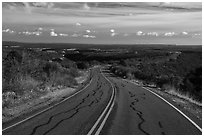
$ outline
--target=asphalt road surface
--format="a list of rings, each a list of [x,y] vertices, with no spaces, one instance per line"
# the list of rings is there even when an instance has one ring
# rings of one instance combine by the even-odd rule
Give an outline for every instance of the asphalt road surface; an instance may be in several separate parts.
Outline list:
[[[193,134],[198,135],[202,134],[200,130],[176,110],[161,99],[141,87],[129,82],[113,76],[104,71],[102,72],[98,66],[92,70],[92,81],[79,93],[56,106],[36,116],[22,122],[17,120],[15,123],[3,124],[3,129],[2,134],[5,135],[7,134],[14,135],[24,134],[29,135],[48,135],[46,134],[57,135],[93,134],[124,135],[174,135],[186,134],[191,135]]]

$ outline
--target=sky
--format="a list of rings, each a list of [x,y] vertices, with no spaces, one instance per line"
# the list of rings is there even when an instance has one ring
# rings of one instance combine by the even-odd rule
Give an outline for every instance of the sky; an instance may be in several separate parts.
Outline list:
[[[106,3],[96,2],[87,2],[89,3],[81,2],[41,2],[2,2],[2,40],[5,41],[32,42],[41,43],[41,42],[48,43],[69,43],[102,44],[166,44],[189,45],[202,45],[202,3],[196,2],[134,2],[111,2]]]

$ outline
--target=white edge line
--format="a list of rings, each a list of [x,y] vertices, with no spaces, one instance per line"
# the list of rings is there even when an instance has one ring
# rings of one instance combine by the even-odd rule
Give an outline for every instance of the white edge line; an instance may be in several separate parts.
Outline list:
[[[31,119],[36,116],[49,110],[50,109],[51,109],[56,106],[64,102],[74,96],[81,92],[88,87],[91,83],[93,79],[91,79],[89,83],[90,84],[88,84],[82,89],[68,97],[63,100],[62,101],[55,104],[54,105],[47,108],[31,116],[27,118],[12,125],[3,129],[2,132],[4,132],[4,131],[16,126],[26,121]]]
[[[88,133],[87,135],[91,135],[95,129],[96,127],[99,123],[102,118],[110,105],[111,102],[113,98],[114,92],[115,92],[111,82],[105,77],[103,73],[101,73],[106,80],[110,83],[113,90],[113,92],[110,100],[108,104],[104,110],[103,112],[95,123],[94,125]],[[102,123],[96,132],[95,135],[98,135],[102,129],[111,111],[113,107],[114,103],[114,100],[112,104],[112,105],[107,114]]]
[[[145,89],[155,95],[161,99],[176,110],[177,111],[188,120],[201,132],[202,132],[202,129],[192,120],[181,111],[176,107],[162,97],[157,94],[149,89],[144,87],[141,88]],[[137,85],[137,84],[131,81],[128,82],[130,82],[136,85]],[[127,81],[126,79],[125,81]]]

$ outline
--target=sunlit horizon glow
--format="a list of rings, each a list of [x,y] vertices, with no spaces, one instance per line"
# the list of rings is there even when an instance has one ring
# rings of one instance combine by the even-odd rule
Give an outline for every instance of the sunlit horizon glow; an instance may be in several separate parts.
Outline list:
[[[2,2],[2,40],[5,41],[32,42],[55,43],[55,42],[60,43],[108,44],[151,44],[160,43],[167,44],[198,45],[202,45],[202,3],[196,2],[197,3],[189,2],[154,2],[118,3],[101,3],[97,2],[83,3],[73,3],[69,2],[65,3],[59,2],[54,3],[52,2],[26,2],[10,3]]]

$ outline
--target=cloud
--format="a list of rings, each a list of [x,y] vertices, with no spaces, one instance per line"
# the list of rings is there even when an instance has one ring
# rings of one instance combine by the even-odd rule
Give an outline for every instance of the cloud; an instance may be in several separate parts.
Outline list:
[[[35,35],[38,36],[42,34],[42,32],[37,31],[32,33]]]
[[[94,35],[88,37],[92,38],[96,38],[96,36],[92,36]]]
[[[88,35],[83,35],[83,37],[88,38],[90,36]]]
[[[114,29],[110,29],[110,32],[114,33],[116,31]]]
[[[136,33],[138,36],[144,35],[146,34],[141,31],[139,31]]]
[[[117,35],[119,34],[114,32],[116,31],[114,29],[110,29],[111,35],[111,37],[113,37]]]
[[[2,32],[8,33],[12,34],[16,32],[12,30],[11,31],[8,27],[8,29],[3,29]]]
[[[90,33],[91,31],[90,30],[86,30],[86,33]]]
[[[126,37],[130,35],[128,33],[124,33],[124,34],[122,35]]]
[[[60,33],[59,32],[59,36],[68,36],[68,34]]]
[[[191,37],[197,37],[195,38],[200,37],[202,38],[201,33],[195,33],[191,35],[193,36]]]
[[[188,32],[184,32],[186,31],[182,32],[183,35],[188,35]]]
[[[177,34],[174,32],[167,32],[163,34],[165,35],[163,36],[173,36]]]
[[[83,35],[84,38],[96,38],[96,36],[90,35]]]
[[[80,35],[81,34],[77,34],[75,33],[70,36],[72,37],[79,37]]]
[[[27,35],[32,35],[32,33],[28,31],[24,31],[24,32],[21,33]]]
[[[51,29],[50,36],[54,36],[55,37],[59,35],[53,31],[55,30],[53,29]]]
[[[117,35],[119,33],[113,33],[115,32],[111,33],[111,37],[113,37]]]
[[[160,35],[156,32],[148,32],[147,35],[155,36],[159,36]]]
[[[32,10],[32,8],[28,2],[23,2],[25,7],[25,10],[28,11],[26,12],[30,14]]]
[[[39,7],[49,8],[49,9],[53,7],[55,5],[51,2],[33,2],[32,4],[34,5],[32,6]]]
[[[89,10],[90,8],[87,3],[84,3],[83,7],[85,10]]]
[[[77,26],[81,26],[81,24],[77,22],[76,25]]]
[[[18,12],[23,10],[25,13],[32,14],[34,11],[34,13],[39,10],[41,10],[38,8],[44,7],[42,8],[52,9],[54,5],[54,3],[48,2],[3,2],[3,6],[1,7],[6,8],[12,10],[16,10]]]
[[[142,40],[146,36],[153,36],[145,41],[150,41],[153,39],[157,39],[161,38],[166,39],[176,39],[177,37],[169,37],[175,35],[179,37],[186,38],[194,35],[192,33],[202,33],[202,12],[199,10],[192,10],[192,8],[197,8],[201,7],[202,3],[198,3],[199,6],[192,6],[196,3],[164,3],[160,5],[157,3],[96,3],[63,3],[59,2],[49,3],[45,2],[35,3],[20,2],[16,3],[11,2],[7,3],[2,2],[2,27],[9,28],[23,32],[25,29],[32,33],[31,35],[41,35],[37,32],[43,31],[44,38],[48,37],[52,40],[50,33],[54,36],[60,36],[59,33],[64,34],[69,33],[69,37],[83,37],[83,34],[95,35],[94,30],[96,31],[96,40],[100,41],[104,40],[105,41],[109,39],[114,40],[122,38],[115,35],[124,36],[131,34],[124,39],[132,38],[132,42],[136,40],[132,37],[135,37]],[[8,34],[13,31],[6,32],[5,28],[3,35]],[[53,32],[49,32],[51,27],[55,29]],[[76,42],[85,42],[80,39]],[[168,11],[165,9],[173,9],[172,11]],[[34,27],[36,32],[33,34]],[[184,33],[186,29],[188,34]],[[117,36],[114,39],[110,37]],[[176,34],[171,33],[176,31]],[[183,6],[186,9],[182,9]],[[37,37],[35,41],[38,41]],[[125,41],[128,43],[131,41]],[[38,29],[35,27],[38,26]]]
[[[201,10],[202,8],[202,4],[198,2],[160,2],[159,6],[162,7],[175,9],[179,10],[192,9]]]
[[[38,36],[39,36],[43,33],[40,31],[25,31],[21,32],[18,32],[18,34],[23,34],[27,36],[33,35]]]
[[[41,31],[44,29],[41,27],[39,27],[38,30]]]

